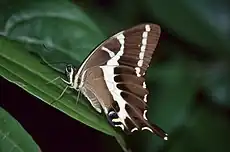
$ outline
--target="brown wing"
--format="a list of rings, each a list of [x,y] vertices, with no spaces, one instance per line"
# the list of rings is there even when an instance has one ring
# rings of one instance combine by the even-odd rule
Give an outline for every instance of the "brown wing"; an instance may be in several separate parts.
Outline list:
[[[81,73],[87,69],[94,66],[99,66],[106,65],[107,61],[111,59],[113,57],[120,51],[121,47],[124,47],[124,52],[123,54],[118,61],[120,66],[121,65],[125,65],[130,66],[134,68],[140,68],[140,72],[139,73],[140,75],[144,75],[148,67],[152,57],[152,55],[156,47],[157,46],[161,31],[159,26],[155,24],[141,24],[129,29],[122,31],[100,44],[85,60],[81,66],[80,70],[78,71],[81,72]],[[123,44],[121,43],[124,42]]]
[[[106,114],[111,120],[114,126],[117,126],[132,132],[136,130],[148,130],[158,135],[163,138],[167,138],[165,132],[155,125],[151,125],[146,118],[147,106],[147,97],[149,93],[146,86],[144,75],[148,67],[157,44],[160,34],[160,26],[153,24],[142,24],[121,32],[115,35],[103,43],[93,51],[91,55],[85,61],[80,69],[83,74],[84,72],[85,87],[93,92],[93,93],[98,99]],[[96,76],[94,75],[97,73],[101,73]]]
[[[146,112],[147,114],[147,98],[149,93],[146,86],[144,77],[138,77],[135,75],[136,73],[135,69],[128,67],[124,66],[120,66],[115,68],[115,69],[118,73],[115,72],[115,76],[114,79],[116,83],[117,89],[121,90],[121,94],[120,94],[125,101],[127,101],[125,105],[125,109],[129,116],[127,116],[124,120],[126,127],[128,131],[132,132],[136,130],[143,130],[145,129],[157,134],[159,136],[166,139],[165,137],[167,136],[165,132],[157,126],[148,122]]]

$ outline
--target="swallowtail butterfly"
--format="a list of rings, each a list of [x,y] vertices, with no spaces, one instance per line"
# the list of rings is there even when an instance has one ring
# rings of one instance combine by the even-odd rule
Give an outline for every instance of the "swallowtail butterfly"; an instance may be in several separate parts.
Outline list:
[[[145,75],[147,68],[148,68],[159,39],[161,30],[159,26],[155,24],[141,24],[118,33],[106,40],[90,53],[78,69],[71,65],[67,65],[65,71],[67,78],[67,80],[62,79],[69,87],[79,91],[87,98],[95,110],[100,113],[103,111],[112,125],[116,127],[119,127],[124,131],[132,133],[137,130],[147,130],[161,137],[166,140],[168,139],[168,135],[160,128],[154,124],[150,124],[146,116],[147,110],[148,95],[149,93],[145,81]]]

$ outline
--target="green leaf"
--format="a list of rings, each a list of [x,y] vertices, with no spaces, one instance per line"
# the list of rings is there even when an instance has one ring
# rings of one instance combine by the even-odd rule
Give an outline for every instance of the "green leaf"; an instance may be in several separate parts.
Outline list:
[[[97,27],[81,9],[74,5],[68,2],[64,1],[43,1],[39,2],[35,1],[23,1],[23,6],[18,11],[18,5],[12,2],[11,7],[11,13],[9,16],[6,12],[4,17],[5,19],[2,25],[5,25],[1,30],[2,35],[6,36],[11,39],[22,41],[30,51],[32,51],[41,56],[48,62],[63,62],[72,63],[78,65],[88,54],[94,47],[104,39],[104,35],[101,33]],[[63,66],[57,65],[52,65],[60,70],[63,70]],[[46,48],[43,47],[44,44]]]
[[[41,151],[37,144],[34,142],[32,138],[17,121],[8,113],[2,108],[0,106],[0,151],[3,152],[10,152],[8,151],[17,152],[36,152]]]
[[[64,88],[63,84],[56,83],[54,84],[46,84],[52,79],[58,76],[56,72],[44,65],[40,63],[38,58],[28,53],[28,50],[24,50],[21,44],[0,38],[0,75],[12,82],[16,84],[35,96],[39,98],[43,101],[49,104],[54,101],[60,94]],[[60,100],[51,105],[75,119],[79,120],[83,123],[107,134],[115,136],[118,141],[124,145],[120,145],[125,149],[125,144],[122,137],[119,133],[115,132],[113,128],[109,125],[106,118],[96,113],[94,109],[85,101],[79,101],[76,106],[76,96],[67,92]]]
[[[146,7],[149,12],[153,16],[157,17],[162,24],[167,27],[168,31],[174,34],[186,39],[188,41],[201,46],[205,47],[209,49],[208,52],[212,51],[217,54],[223,53],[229,55],[230,51],[230,42],[229,44],[230,36],[230,8],[229,1],[225,0],[190,0],[178,0],[174,1],[168,0],[146,0]]]
[[[40,99],[49,104],[54,101],[60,94],[64,88],[63,84],[56,83],[54,84],[46,84],[54,78],[58,76],[58,73],[54,71],[50,68],[42,64],[38,58],[32,55],[26,50],[18,43],[0,38],[0,47],[1,51],[0,58],[1,68],[0,74],[5,78],[18,85]],[[113,131],[104,118],[95,112],[89,105],[84,102],[79,102],[77,106],[75,105],[76,101],[72,95],[67,95],[67,93],[58,101],[51,105],[79,120],[86,124],[110,135],[112,135]]]
[[[81,9],[71,3],[64,1],[27,1],[23,0],[20,4],[14,3],[14,1],[5,2],[6,7],[11,4],[10,12],[4,9],[2,10],[5,15],[5,20],[3,20],[2,35],[8,38],[22,42],[24,45],[1,38],[0,45],[1,70],[0,74],[10,81],[18,85],[30,93],[49,104],[53,102],[60,94],[64,88],[64,84],[57,81],[54,83],[46,84],[60,75],[60,74],[41,63],[40,56],[46,63],[57,62],[71,63],[77,66],[99,42],[103,40],[103,34],[99,31],[97,27],[87,16]],[[91,107],[87,101],[81,101],[76,104],[77,96],[75,95],[69,90],[60,100],[54,102],[53,106],[63,112],[75,119],[85,124],[109,135],[115,136],[118,141],[126,152],[127,151],[125,143],[121,134],[108,124],[107,120],[104,116],[99,114]],[[63,71],[65,64],[51,64],[52,67],[59,71]]]

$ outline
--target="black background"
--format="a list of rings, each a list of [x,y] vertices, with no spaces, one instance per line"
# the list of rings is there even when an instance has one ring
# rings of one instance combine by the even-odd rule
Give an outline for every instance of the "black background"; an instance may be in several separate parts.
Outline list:
[[[78,151],[82,150],[86,152],[92,151],[101,152],[106,151],[106,146],[103,141],[110,140],[116,142],[113,138],[91,128],[73,119],[61,112],[43,102],[29,94],[27,92],[15,85],[2,78],[0,78],[1,95],[0,106],[10,113],[24,128],[33,138],[39,146],[43,152],[63,152]]]

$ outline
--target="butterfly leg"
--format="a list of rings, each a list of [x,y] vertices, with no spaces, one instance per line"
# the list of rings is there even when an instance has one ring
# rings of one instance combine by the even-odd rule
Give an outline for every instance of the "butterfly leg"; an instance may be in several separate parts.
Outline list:
[[[61,99],[61,98],[64,94],[68,88],[70,86],[66,86],[62,92],[55,100],[50,103],[52,105],[53,104],[60,99]]]

